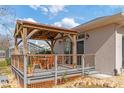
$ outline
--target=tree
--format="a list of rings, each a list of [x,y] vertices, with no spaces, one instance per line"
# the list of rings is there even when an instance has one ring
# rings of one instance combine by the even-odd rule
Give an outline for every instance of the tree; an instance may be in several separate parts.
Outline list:
[[[5,45],[1,44],[2,41],[0,41],[0,47],[2,47],[1,45],[5,46],[2,48],[4,48],[4,49],[9,47],[11,43],[12,45],[13,43],[13,31],[15,31],[11,28],[14,28],[16,17],[15,18],[16,14],[14,8],[12,6],[2,5],[0,7],[0,26],[6,29],[3,29],[6,31],[3,32],[6,32],[5,42],[3,42],[7,44]],[[2,29],[0,29],[1,31],[0,32],[1,32],[4,30]],[[1,35],[0,38],[1,40]]]
[[[0,34],[0,50],[6,50],[10,47],[9,34],[5,35],[5,36]]]

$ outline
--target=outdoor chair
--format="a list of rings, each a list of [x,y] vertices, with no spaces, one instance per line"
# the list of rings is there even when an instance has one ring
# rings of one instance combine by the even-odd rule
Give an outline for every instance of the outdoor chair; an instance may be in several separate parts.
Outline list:
[[[30,72],[34,72],[34,71],[38,66],[41,70],[42,68],[42,66],[40,61],[39,58],[36,57],[32,58],[31,62],[32,60],[32,71]]]
[[[54,65],[54,56],[50,56],[48,62],[48,68],[51,69]]]
[[[41,66],[42,64],[42,69],[47,69],[47,64],[48,58],[43,57],[45,58],[40,58]]]
[[[58,64],[62,64],[62,56],[58,56]]]

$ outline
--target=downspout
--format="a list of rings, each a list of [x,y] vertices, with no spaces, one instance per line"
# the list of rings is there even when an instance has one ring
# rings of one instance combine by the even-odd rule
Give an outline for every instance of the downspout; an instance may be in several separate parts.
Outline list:
[[[116,65],[116,33],[118,26],[117,28],[117,24],[115,24],[114,27],[115,40],[115,60],[114,64],[113,75],[115,73]]]
[[[123,26],[124,26],[124,25],[120,25],[115,24],[114,28],[115,34],[115,58],[114,69],[116,69],[117,71],[116,64],[116,60],[117,58],[116,57],[117,53],[116,55],[117,51],[116,52],[117,48],[116,50],[116,44],[117,40],[116,42],[117,37],[116,37],[118,29],[122,27]],[[121,69],[121,68],[120,67],[120,69]]]

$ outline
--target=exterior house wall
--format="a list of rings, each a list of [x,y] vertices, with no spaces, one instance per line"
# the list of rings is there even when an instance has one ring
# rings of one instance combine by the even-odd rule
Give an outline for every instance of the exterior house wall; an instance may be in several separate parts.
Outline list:
[[[64,43],[62,39],[61,39],[57,41],[54,47],[54,50],[56,54],[64,54]]]
[[[54,49],[55,54],[64,54],[64,44],[63,39],[58,39],[60,40],[57,40],[55,44]],[[56,38],[59,38],[60,36],[60,34],[58,34]]]
[[[122,71],[120,69],[122,68],[122,51],[123,51],[122,48],[122,44],[123,44],[122,41],[122,34],[124,34],[124,28],[121,28],[117,29],[116,26],[117,28],[116,24],[110,24],[112,25],[108,25],[101,27],[97,28],[84,32],[89,34],[89,38],[87,39],[85,39],[84,45],[85,50],[85,54],[95,54],[95,60],[96,70],[102,73],[107,74],[114,74],[114,70],[115,68],[119,71],[118,72]],[[55,46],[56,52],[62,54],[60,53],[64,53],[63,48],[64,47],[63,44],[64,44],[63,42],[59,43],[59,41],[58,41]],[[123,53],[124,55],[124,51]],[[82,30],[83,32],[83,29]],[[91,63],[91,60],[90,61]]]
[[[96,70],[102,73],[109,74],[113,74],[113,71],[115,67],[116,57],[115,52],[116,52],[115,48],[116,50],[115,38],[116,34],[115,33],[115,26],[114,24],[110,24],[112,25],[108,25],[103,27],[101,27],[91,30],[85,32],[89,34],[89,38],[86,40],[85,41],[85,53],[88,54],[88,53],[95,54],[95,60]]]

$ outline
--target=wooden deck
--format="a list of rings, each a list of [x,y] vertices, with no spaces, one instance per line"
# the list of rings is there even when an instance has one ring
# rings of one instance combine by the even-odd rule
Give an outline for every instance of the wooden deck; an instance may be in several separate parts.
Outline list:
[[[62,56],[58,55],[54,55],[54,59],[52,63],[53,63],[50,67],[49,65],[49,61],[51,65],[51,61],[47,59],[50,58],[48,57],[52,55],[45,55],[45,58],[44,55],[30,55],[28,56],[27,73],[27,84],[29,84],[41,82],[46,82],[52,80],[54,81],[54,84],[57,84],[57,80],[62,78],[65,75],[67,78],[75,76],[80,75],[88,74],[90,71],[94,71],[95,69],[94,59],[94,55],[76,55],[79,58],[76,60],[81,61],[76,63],[78,64],[74,64],[70,61],[72,61],[72,57],[75,55],[61,55]],[[19,76],[23,81],[24,79],[24,64],[23,59],[24,61],[23,57],[24,59],[23,55],[13,55],[12,64],[12,68],[13,72]],[[44,64],[42,63],[45,62],[47,63],[47,65],[46,67],[42,67],[45,66],[40,64],[40,63]],[[37,61],[31,60],[33,58],[31,57],[36,58],[37,58]],[[42,57],[44,60],[46,57],[47,61],[41,61]],[[36,67],[33,66],[37,65],[36,66]],[[41,65],[41,67],[39,66]],[[41,60],[38,60],[39,59]],[[35,62],[32,62],[33,61]]]

